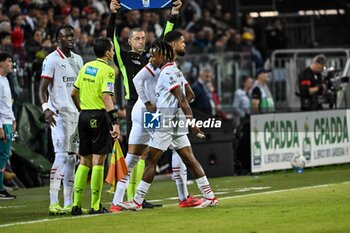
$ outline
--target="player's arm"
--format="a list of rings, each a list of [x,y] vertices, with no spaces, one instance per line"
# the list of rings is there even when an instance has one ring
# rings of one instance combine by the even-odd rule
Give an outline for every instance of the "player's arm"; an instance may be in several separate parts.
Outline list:
[[[48,87],[51,82],[52,82],[54,71],[54,64],[53,64],[47,59],[45,59],[43,63],[43,71],[41,75],[41,78],[39,86],[39,95],[38,93],[40,103],[41,103],[44,114],[45,120],[50,124],[48,125],[55,126],[56,122],[54,118],[55,113],[50,110],[48,106]]]
[[[192,111],[186,98],[182,92],[179,85],[177,85],[172,88],[170,92],[176,97],[179,102],[179,105],[188,120],[192,121],[193,117]],[[204,137],[204,133],[197,127],[195,125],[191,125],[191,129],[194,135],[195,135],[200,138],[202,138]]]
[[[126,72],[123,60],[123,56],[124,57],[126,52],[122,50],[121,49],[118,39],[117,34],[117,30],[115,21],[116,19],[117,12],[121,9],[121,5],[118,0],[112,0],[110,4],[110,8],[111,14],[107,30],[107,37],[111,38],[113,41],[115,53],[114,62],[119,69],[122,73],[122,74],[125,78]]]
[[[81,110],[80,105],[80,101],[79,90],[75,85],[72,90],[71,96],[74,104],[80,113]]]
[[[177,0],[172,3],[172,7],[171,12],[169,18],[166,23],[166,25],[162,33],[161,38],[162,38],[169,32],[173,30],[174,26],[175,23],[180,12],[180,9],[183,4],[181,0]]]
[[[144,103],[147,109],[147,111],[151,112],[155,112],[156,110],[156,105],[155,107],[154,103],[151,103],[145,92],[145,82],[146,80],[154,77],[154,74],[150,67],[149,67],[146,65],[145,67],[141,69],[133,79],[133,82],[137,93],[142,102]]]
[[[112,124],[113,129],[110,131],[111,135],[114,139],[114,140],[118,140],[119,138],[120,133],[119,122],[119,117],[117,111],[114,106],[113,96],[114,94],[114,87],[115,73],[114,71],[111,67],[110,69],[107,73],[103,74],[103,79],[101,88],[102,92],[102,99],[105,109]]]
[[[185,85],[185,90],[187,101],[190,103],[194,101],[195,97],[195,95],[191,87],[187,82]]]

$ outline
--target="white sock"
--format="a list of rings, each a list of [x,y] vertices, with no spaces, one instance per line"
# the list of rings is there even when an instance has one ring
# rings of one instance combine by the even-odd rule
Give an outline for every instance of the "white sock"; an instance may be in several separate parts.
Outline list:
[[[136,191],[135,198],[134,196],[134,201],[138,204],[142,204],[151,184],[146,182],[142,180],[141,180]]]
[[[64,163],[66,162],[66,155],[67,154],[58,152],[56,153],[55,154],[55,159],[51,169],[50,180],[50,186],[49,190],[50,196],[50,206],[59,202],[58,197],[59,192],[61,184],[61,179],[62,181]]]
[[[175,180],[177,186],[178,196],[180,201],[184,201],[188,197],[187,182],[187,174],[186,165],[182,162],[181,158],[176,151],[173,151],[172,156],[172,166],[173,176]]]
[[[116,190],[114,195],[113,202],[112,200],[113,205],[117,205],[118,202],[122,202],[123,200],[124,195],[129,183],[130,175],[135,166],[139,160],[141,156],[138,156],[133,154],[127,153],[127,155],[125,159],[126,160],[126,164],[128,168],[128,174],[123,176],[123,177],[117,184]]]
[[[211,188],[207,178],[208,177],[204,176],[197,179],[196,180],[198,187],[202,194],[204,198],[206,198],[211,199],[215,197],[215,196]]]
[[[64,165],[63,173],[64,175],[63,184],[64,190],[63,188],[64,194],[64,207],[67,207],[73,204],[74,181],[75,171],[75,164],[76,158],[75,154],[67,154],[67,159],[65,164]]]

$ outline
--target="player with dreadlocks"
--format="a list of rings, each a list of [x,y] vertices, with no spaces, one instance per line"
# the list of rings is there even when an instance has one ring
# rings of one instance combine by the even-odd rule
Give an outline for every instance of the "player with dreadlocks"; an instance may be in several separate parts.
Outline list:
[[[166,42],[157,40],[153,43],[150,50],[151,57],[150,62],[155,68],[161,69],[156,88],[156,104],[157,112],[152,116],[155,119],[162,115],[161,127],[153,130],[149,144],[149,149],[146,166],[144,173],[133,200],[125,202],[119,202],[118,206],[128,210],[138,210],[142,209],[142,203],[146,195],[155,175],[156,166],[159,159],[167,148],[171,145],[176,150],[193,174],[196,179],[197,184],[204,198],[201,204],[197,207],[202,208],[214,206],[218,206],[218,201],[213,192],[210,186],[207,178],[201,166],[194,156],[187,135],[188,132],[187,127],[180,123],[181,120],[192,121],[193,116],[188,101],[185,96],[185,86],[188,84],[182,72],[176,66],[173,62],[174,55],[173,48]],[[191,123],[191,130],[196,135],[203,135],[202,131]]]
[[[130,179],[130,173],[134,172],[134,168],[142,155],[147,153],[147,149],[151,134],[151,129],[144,128],[144,116],[145,112],[155,112],[156,106],[155,92],[156,86],[160,72],[159,60],[153,58],[133,79],[136,90],[139,97],[132,110],[131,117],[133,123],[129,139],[129,148],[132,147],[135,153],[129,154],[126,158],[129,173],[124,176],[122,180],[118,182],[116,191],[111,206],[110,211],[115,212],[122,211],[121,207],[117,206],[117,202],[122,202],[125,191]],[[178,154],[174,151],[173,156],[173,164],[177,170],[174,170],[174,174],[179,196],[179,208],[197,206],[203,202],[198,198],[193,197],[188,193],[186,181],[187,181],[187,172],[186,167]],[[172,47],[167,43],[159,39],[158,38],[152,45],[149,51],[151,55],[157,55],[160,51],[164,51],[166,61],[173,61],[176,55],[180,51],[174,51]],[[187,101],[193,101],[194,96],[193,92],[189,85],[185,84]],[[186,174],[186,180],[184,180],[180,173],[182,171]],[[128,200],[132,200],[134,196],[128,193]],[[184,51],[185,44],[183,47],[179,50]],[[180,168],[184,167],[180,172]],[[141,181],[142,173],[140,179]]]

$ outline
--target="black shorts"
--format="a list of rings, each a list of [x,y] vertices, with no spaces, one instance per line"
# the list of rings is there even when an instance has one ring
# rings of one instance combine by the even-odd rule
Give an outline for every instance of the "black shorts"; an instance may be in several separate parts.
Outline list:
[[[107,111],[103,110],[84,110],[80,113],[78,127],[80,141],[79,150],[80,155],[85,156],[83,155],[100,154],[107,154],[112,152],[113,140],[110,133],[111,125],[108,119]]]

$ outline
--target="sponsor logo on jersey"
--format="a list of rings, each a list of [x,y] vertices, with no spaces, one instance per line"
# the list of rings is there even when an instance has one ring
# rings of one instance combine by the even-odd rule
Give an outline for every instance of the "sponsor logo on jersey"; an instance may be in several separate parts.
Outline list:
[[[85,70],[85,74],[87,74],[92,76],[96,76],[98,70],[99,69],[94,67],[88,66],[87,66]]]

